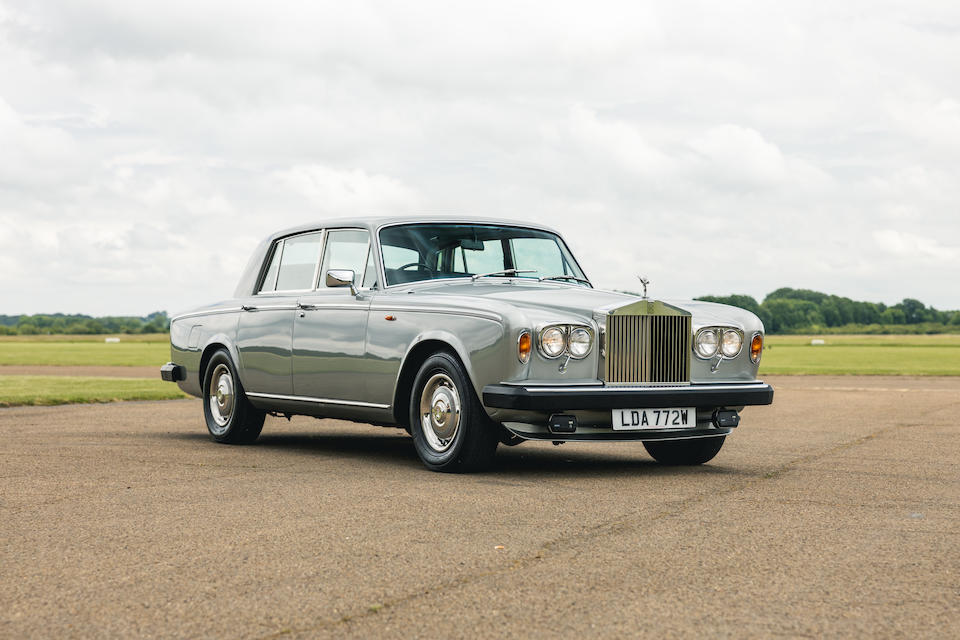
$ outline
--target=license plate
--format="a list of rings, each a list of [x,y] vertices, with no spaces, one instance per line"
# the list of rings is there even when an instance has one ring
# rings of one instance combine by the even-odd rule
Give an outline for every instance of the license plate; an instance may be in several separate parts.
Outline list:
[[[677,428],[696,428],[696,408],[662,408],[648,409],[616,409],[612,411],[612,425],[614,430],[670,429]]]

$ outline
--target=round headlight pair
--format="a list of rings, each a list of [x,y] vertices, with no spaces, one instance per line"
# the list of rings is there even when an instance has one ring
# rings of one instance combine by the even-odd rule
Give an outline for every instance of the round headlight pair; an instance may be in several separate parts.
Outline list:
[[[740,331],[732,328],[710,327],[699,330],[695,339],[695,351],[702,358],[708,359],[714,357],[719,352],[724,358],[734,358],[739,354],[743,343],[743,338]]]
[[[546,357],[551,359],[559,357],[565,352],[575,359],[580,359],[588,355],[592,347],[593,339],[592,333],[584,327],[552,326],[541,331],[539,337],[539,345],[541,353]]]

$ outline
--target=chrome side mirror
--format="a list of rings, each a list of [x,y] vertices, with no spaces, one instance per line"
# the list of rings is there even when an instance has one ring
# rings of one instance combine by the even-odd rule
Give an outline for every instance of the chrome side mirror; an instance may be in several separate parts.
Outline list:
[[[325,285],[330,288],[343,287],[349,287],[352,295],[357,295],[357,290],[354,284],[355,273],[353,270],[341,269],[334,269],[326,271]]]

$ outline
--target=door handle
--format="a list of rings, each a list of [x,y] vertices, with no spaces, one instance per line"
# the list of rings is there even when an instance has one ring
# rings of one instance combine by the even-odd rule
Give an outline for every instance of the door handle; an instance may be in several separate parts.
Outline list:
[[[319,307],[317,305],[309,304],[305,304],[298,302],[297,305],[298,309],[303,310],[315,310]]]
[[[245,311],[253,311],[257,310],[257,306],[247,305],[242,305],[241,308]]]

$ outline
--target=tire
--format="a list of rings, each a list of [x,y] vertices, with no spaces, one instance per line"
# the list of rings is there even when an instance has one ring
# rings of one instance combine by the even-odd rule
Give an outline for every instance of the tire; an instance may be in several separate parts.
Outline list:
[[[723,446],[726,436],[669,441],[655,441],[643,442],[644,446],[649,454],[659,463],[667,465],[699,465],[707,462],[714,458]]]
[[[247,398],[228,351],[221,349],[212,354],[204,373],[203,394],[203,406],[206,425],[213,439],[217,442],[231,444],[252,444],[261,433],[266,413],[254,407]]]
[[[481,405],[462,365],[456,357],[446,352],[437,352],[424,362],[415,378],[411,394],[409,422],[416,451],[424,465],[433,471],[448,472],[478,471],[492,466],[499,437],[496,427]]]

